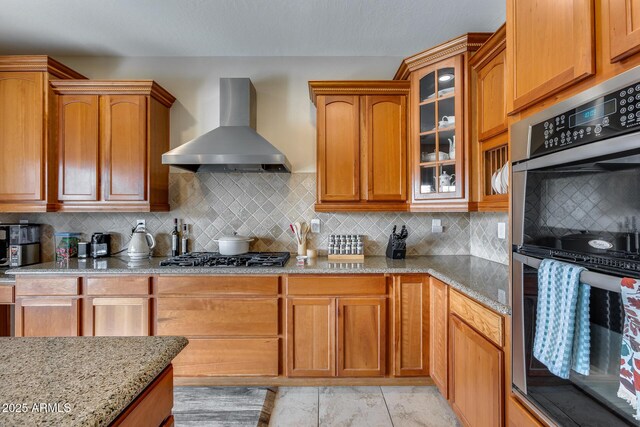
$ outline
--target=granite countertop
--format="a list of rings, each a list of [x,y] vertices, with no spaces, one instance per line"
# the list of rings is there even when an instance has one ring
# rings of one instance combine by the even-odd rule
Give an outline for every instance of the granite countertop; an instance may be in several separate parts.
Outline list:
[[[49,426],[107,426],[170,364],[172,360],[189,342],[183,337],[69,337],[65,338],[0,338],[0,365],[2,369],[0,387],[0,426],[30,425]],[[15,406],[3,411],[5,404],[24,405],[26,411],[16,412]],[[52,404],[48,412],[34,411],[34,403],[37,410],[41,404]]]
[[[15,276],[10,274],[8,276],[6,273],[7,270],[0,269],[0,286],[5,285],[13,285],[15,282]]]
[[[81,260],[73,259],[64,264],[51,262],[9,270],[9,274],[68,274],[72,275],[93,274],[203,275],[242,274],[361,274],[374,273],[391,274],[424,273],[432,275],[472,298],[488,306],[502,314],[510,314],[509,275],[509,266],[472,256],[445,255],[447,256],[424,256],[410,257],[404,260],[391,260],[381,256],[368,256],[363,263],[330,261],[325,257],[321,257],[303,266],[298,266],[294,255],[284,267],[222,268],[190,267],[160,267],[159,262],[165,258],[153,258],[133,262],[125,257],[117,257]]]

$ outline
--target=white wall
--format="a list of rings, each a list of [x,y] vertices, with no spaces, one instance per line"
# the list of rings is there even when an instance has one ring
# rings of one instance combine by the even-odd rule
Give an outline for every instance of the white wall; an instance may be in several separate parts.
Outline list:
[[[257,91],[257,130],[287,156],[295,172],[315,172],[315,108],[309,98],[307,81],[315,80],[391,79],[400,63],[401,58],[389,57],[59,57],[60,61],[90,78],[99,79],[154,79],[177,98],[171,110],[171,147],[175,147],[219,125],[219,77],[250,77]]]

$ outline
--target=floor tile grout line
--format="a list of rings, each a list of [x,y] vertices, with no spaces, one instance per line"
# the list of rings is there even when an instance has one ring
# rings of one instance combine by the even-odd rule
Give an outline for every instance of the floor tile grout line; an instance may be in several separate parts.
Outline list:
[[[385,406],[389,415],[390,423],[391,421],[391,426],[394,427],[394,424],[392,416],[390,412],[390,410],[387,403],[386,398],[383,391],[381,385],[380,388],[380,392],[382,396]]]

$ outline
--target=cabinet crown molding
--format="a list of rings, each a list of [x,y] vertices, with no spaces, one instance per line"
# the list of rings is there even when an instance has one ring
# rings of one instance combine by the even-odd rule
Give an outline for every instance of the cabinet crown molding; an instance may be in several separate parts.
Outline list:
[[[408,57],[403,60],[394,77],[394,80],[407,80],[411,72],[424,66],[440,61],[440,60],[466,52],[474,52],[480,48],[493,33],[477,32],[479,33],[468,33],[426,50]]]
[[[62,79],[86,79],[86,77],[52,58],[45,55],[7,55],[5,56],[0,56],[0,71],[11,72],[47,72],[53,76]]]
[[[469,60],[469,64],[475,69],[479,69],[483,67],[502,51],[506,49],[506,22],[490,37],[486,41],[473,55]]]
[[[410,85],[408,81],[388,80],[365,80],[361,81],[309,81],[309,94],[312,101],[316,106],[316,100],[318,95],[408,95],[410,90]]]
[[[171,107],[176,98],[165,89],[153,80],[53,80],[50,83],[55,93],[68,95],[77,94],[116,95],[114,94],[148,95],[154,98],[167,107]]]

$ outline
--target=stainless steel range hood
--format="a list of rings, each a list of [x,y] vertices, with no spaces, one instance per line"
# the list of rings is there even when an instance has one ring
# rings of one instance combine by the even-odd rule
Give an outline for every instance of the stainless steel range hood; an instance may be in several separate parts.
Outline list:
[[[256,120],[255,89],[249,78],[220,78],[220,127],[206,133],[162,155],[162,163],[195,172],[290,172],[291,168],[287,158],[268,141],[256,132]]]

